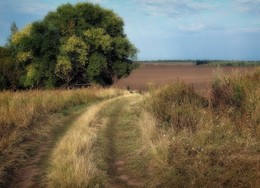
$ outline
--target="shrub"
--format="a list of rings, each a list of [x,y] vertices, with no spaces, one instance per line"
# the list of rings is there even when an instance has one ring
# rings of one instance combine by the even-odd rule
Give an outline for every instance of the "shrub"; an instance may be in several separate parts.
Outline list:
[[[195,131],[200,119],[200,116],[202,116],[202,109],[203,105],[207,105],[207,101],[194,92],[193,88],[184,84],[183,82],[178,82],[174,84],[169,84],[151,93],[149,105],[149,110],[155,115],[158,120],[173,128],[177,131],[184,129],[188,129],[192,131]]]
[[[260,69],[256,69],[256,71],[244,73],[240,73],[236,72],[229,76],[222,73],[224,72],[218,71],[216,72],[212,83],[211,98],[211,102],[213,111],[226,116],[230,117],[236,126],[239,131],[246,127],[255,130],[260,118],[259,115],[260,97],[259,93],[260,87]]]

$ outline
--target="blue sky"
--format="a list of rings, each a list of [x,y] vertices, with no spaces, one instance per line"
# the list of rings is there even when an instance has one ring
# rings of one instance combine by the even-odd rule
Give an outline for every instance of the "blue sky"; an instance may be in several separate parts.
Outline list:
[[[260,60],[260,0],[177,0],[90,0],[87,2],[97,3],[106,8],[111,9],[116,13],[122,17],[125,23],[125,31],[128,37],[140,51],[138,55],[138,60],[177,59],[215,59],[238,60]],[[27,24],[43,18],[49,11],[53,11],[60,5],[68,2],[73,4],[85,1],[73,0],[1,0],[0,5],[0,45],[4,45],[8,36],[10,35],[10,25],[14,20],[20,29]]]

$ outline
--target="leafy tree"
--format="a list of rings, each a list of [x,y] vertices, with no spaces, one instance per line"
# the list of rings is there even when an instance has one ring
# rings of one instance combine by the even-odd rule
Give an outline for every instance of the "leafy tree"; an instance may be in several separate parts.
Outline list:
[[[91,83],[110,84],[115,80],[129,74],[132,69],[132,62],[136,57],[137,50],[134,46],[127,38],[123,30],[124,23],[122,19],[114,12],[89,3],[79,3],[75,5],[68,4],[62,5],[53,12],[49,12],[43,20],[35,22],[18,31],[13,27],[10,44],[13,56],[16,60],[16,64],[20,72],[20,85],[25,88],[64,86]]]
[[[11,43],[11,39],[14,34],[18,32],[18,28],[15,22],[13,22],[10,27],[10,30],[11,34],[9,38],[8,36],[7,42],[5,46],[5,47],[10,48]]]
[[[55,73],[60,79],[65,81],[66,85],[70,85],[69,84],[72,79],[72,65],[69,58],[65,56],[59,56],[58,59],[58,63],[56,65]]]
[[[103,55],[99,53],[93,53],[89,60],[89,64],[87,68],[87,74],[90,82],[105,84],[106,80],[106,77],[107,61],[104,55]]]
[[[16,86],[18,74],[15,68],[15,64],[11,57],[11,52],[9,48],[4,47],[0,47],[0,89],[14,89]]]

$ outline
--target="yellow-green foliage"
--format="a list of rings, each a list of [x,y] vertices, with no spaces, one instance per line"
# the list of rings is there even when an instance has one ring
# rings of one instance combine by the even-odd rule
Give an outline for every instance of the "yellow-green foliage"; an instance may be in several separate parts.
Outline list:
[[[17,57],[18,62],[27,62],[25,61],[29,60],[33,58],[32,53],[31,51],[27,52],[21,52],[17,53],[16,59]]]
[[[99,47],[103,48],[101,49],[106,52],[112,49],[111,45],[112,41],[112,39],[110,35],[106,34],[104,29],[102,28],[92,28],[94,29],[90,29],[84,32],[84,34],[86,38],[87,42],[88,42],[93,45],[94,49],[98,49]]]
[[[32,28],[32,24],[29,24],[21,30],[13,34],[11,38],[11,42],[14,44],[18,44],[23,37],[27,37],[30,36]]]
[[[84,66],[86,61],[87,61],[87,55],[89,47],[85,42],[78,37],[74,35],[70,37],[69,38],[64,45],[61,46],[61,51],[65,53],[66,55],[70,56],[70,52],[72,54],[77,54],[77,56],[73,58],[71,58],[75,61],[79,62],[81,66]]]
[[[58,56],[57,59],[57,63],[55,69],[55,75],[60,78],[66,80],[67,83],[72,79],[70,75],[72,71],[72,65],[69,58],[66,56]]]
[[[89,103],[99,100],[116,96],[123,94],[122,90],[110,89],[104,89],[96,87],[86,89],[68,90],[24,91],[26,92],[4,92],[0,93],[0,152],[0,185],[6,182],[6,178],[11,175],[11,171],[14,167],[19,166],[26,156],[27,151],[31,146],[29,142],[35,143],[42,136],[40,130],[43,129],[51,129],[51,127],[40,127],[39,125],[43,126],[42,122],[47,119],[52,114],[77,105]]]
[[[190,104],[184,102],[184,108],[193,109],[189,111],[185,110],[186,114],[182,113],[176,114],[185,117],[189,119],[196,118],[196,131],[192,132],[187,130],[177,131],[174,129],[165,128],[157,111],[162,110],[163,115],[167,115],[171,117],[175,114],[178,108],[169,108],[168,104],[173,104],[174,97],[183,102],[186,94],[174,95],[176,92],[175,88],[180,88],[179,82],[174,86],[163,88],[152,95],[146,103],[144,111],[140,117],[140,129],[142,133],[143,147],[143,152],[147,155],[148,161],[144,161],[148,166],[149,177],[147,183],[147,187],[257,187],[259,183],[259,153],[260,145],[259,141],[260,99],[259,84],[260,82],[259,69],[253,72],[249,72],[242,75],[236,73],[228,77],[223,75],[213,81],[212,94],[209,104],[212,103],[213,108],[206,108],[201,105],[196,105],[193,100],[197,101],[196,95],[191,96],[191,100]],[[172,122],[163,121],[164,124],[176,127],[180,121],[186,122],[186,119],[179,117],[178,121]],[[242,128],[238,131],[236,126],[239,121],[243,121]],[[159,105],[157,109],[151,111],[151,107],[156,107],[155,104]],[[159,100],[166,102],[165,105],[159,104]]]
[[[20,31],[17,32],[13,34],[11,38],[11,42],[15,45],[18,45],[21,41],[23,38],[28,37],[31,35],[32,26],[33,25],[29,24],[27,26]],[[21,51],[16,54],[17,61],[20,62],[27,62],[25,61],[32,59],[33,57],[31,49],[30,51]]]

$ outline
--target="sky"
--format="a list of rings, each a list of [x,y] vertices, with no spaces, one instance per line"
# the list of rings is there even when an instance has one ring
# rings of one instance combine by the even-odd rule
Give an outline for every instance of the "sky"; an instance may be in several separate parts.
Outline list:
[[[0,45],[4,46],[10,33],[10,27],[12,22],[16,23],[19,29],[23,28],[26,24],[43,19],[46,14],[50,11],[55,11],[58,6],[62,4],[69,3],[74,4],[78,2],[89,2],[97,4],[105,8],[110,9],[123,18],[125,25],[125,32],[130,41],[139,49],[138,60],[165,60],[174,59],[183,60],[187,59],[232,60],[260,60],[260,0],[88,0],[86,1],[73,0],[0,0]]]

